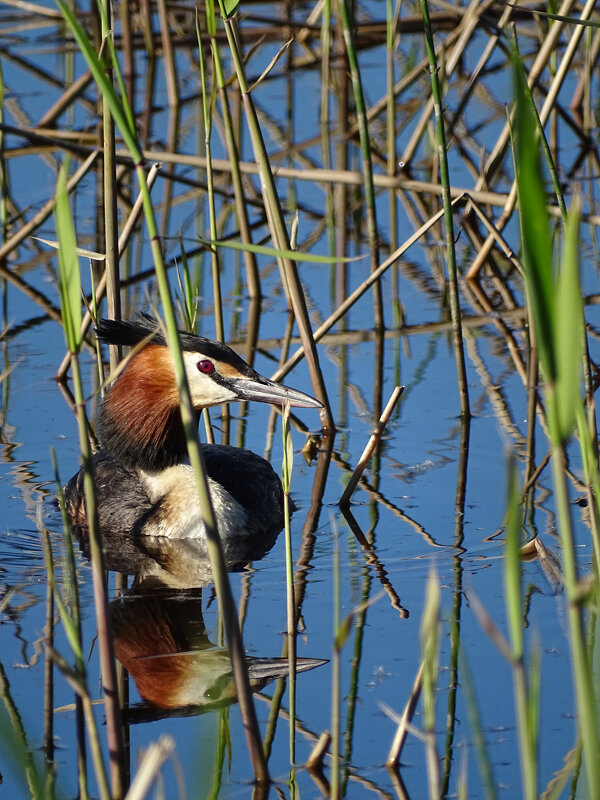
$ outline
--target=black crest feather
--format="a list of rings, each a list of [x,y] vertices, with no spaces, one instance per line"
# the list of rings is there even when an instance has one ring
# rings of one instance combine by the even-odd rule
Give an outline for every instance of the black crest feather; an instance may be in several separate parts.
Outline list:
[[[168,346],[158,320],[151,315],[139,311],[131,321],[117,321],[101,319],[96,323],[96,333],[99,339],[108,344],[124,346],[136,346],[151,335],[148,344]],[[249,365],[228,346],[188,332],[179,331],[179,338],[182,349],[186,351],[197,352],[219,361],[225,361],[235,367],[242,374],[252,378],[256,374]]]

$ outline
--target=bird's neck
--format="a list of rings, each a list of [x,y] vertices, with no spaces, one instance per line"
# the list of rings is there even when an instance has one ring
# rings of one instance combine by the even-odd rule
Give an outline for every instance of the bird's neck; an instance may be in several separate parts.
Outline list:
[[[175,377],[168,350],[159,346],[148,346],[135,356],[109,391],[102,404],[98,422],[98,437],[101,449],[125,465],[150,470],[159,470],[183,462],[187,455],[186,439],[181,416]]]

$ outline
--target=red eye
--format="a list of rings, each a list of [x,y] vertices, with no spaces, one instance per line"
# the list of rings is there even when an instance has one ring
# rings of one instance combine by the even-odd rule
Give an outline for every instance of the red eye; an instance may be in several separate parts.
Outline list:
[[[208,375],[215,370],[215,365],[206,358],[197,363],[196,366],[199,372],[203,372],[206,375]]]
[[[214,370],[214,364],[209,360],[205,359],[198,362],[197,365],[197,369],[202,373],[207,374],[211,374]]]

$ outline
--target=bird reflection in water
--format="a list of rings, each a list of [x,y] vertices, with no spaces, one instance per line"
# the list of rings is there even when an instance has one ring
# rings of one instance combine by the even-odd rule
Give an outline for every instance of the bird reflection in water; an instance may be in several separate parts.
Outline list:
[[[128,715],[130,721],[151,719],[167,715],[201,713],[231,704],[236,698],[231,662],[227,649],[215,646],[207,636],[203,619],[201,589],[175,592],[169,590],[148,592],[133,590],[112,602],[111,609],[115,654],[134,680],[139,694],[148,706],[130,708]],[[265,658],[247,657],[246,661],[252,690],[259,691],[271,681],[288,675],[288,660],[284,658]],[[303,672],[325,664],[326,660],[310,658],[297,658],[297,672]]]
[[[135,681],[140,696],[155,709],[170,713],[177,709],[196,712],[230,703],[236,698],[229,652],[211,643],[203,625],[201,587],[212,581],[202,514],[197,497],[194,475],[187,460],[187,449],[172,358],[156,319],[139,314],[133,322],[98,322],[97,336],[106,343],[134,347],[133,354],[101,403],[97,431],[100,450],[94,457],[97,503],[105,566],[118,572],[136,575],[136,588],[111,603],[115,653]],[[261,557],[271,549],[284,523],[282,483],[267,461],[249,450],[225,446],[202,445],[210,492],[227,567],[232,572]],[[201,409],[235,400],[248,400],[307,408],[321,408],[323,404],[308,395],[264,378],[227,346],[180,331],[180,344],[194,408],[199,415]],[[86,551],[87,512],[84,493],[84,472],[78,472],[64,488],[67,511]],[[251,687],[257,691],[270,681],[288,674],[288,659],[248,657],[247,663]],[[319,659],[297,658],[297,671],[306,671],[327,662]]]

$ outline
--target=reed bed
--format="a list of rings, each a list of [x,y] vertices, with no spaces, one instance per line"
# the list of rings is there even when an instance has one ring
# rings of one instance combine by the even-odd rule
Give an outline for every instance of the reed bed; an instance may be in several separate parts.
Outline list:
[[[219,646],[227,646],[249,764],[243,775],[257,797],[319,791],[326,797],[497,797],[502,793],[495,773],[487,705],[478,696],[477,657],[461,634],[471,618],[510,677],[517,758],[514,797],[600,796],[596,634],[600,511],[595,393],[598,383],[596,263],[598,258],[597,65],[600,35],[593,2],[512,5],[484,0],[453,7],[444,2],[246,2],[73,4],[44,5],[4,0],[0,21],[5,46],[0,54],[0,275],[2,298],[1,430],[6,429],[12,370],[7,344],[48,321],[64,330],[66,353],[56,354],[56,375],[76,419],[90,515],[90,546],[104,726],[98,726],[84,656],[78,569],[69,525],[53,533],[39,512],[46,584],[44,758],[36,758],[0,661],[0,741],[22,776],[23,796],[60,797],[65,761],[56,758],[54,728],[56,681],[73,688],[78,796],[129,797],[195,795],[176,760],[183,743],[158,731],[144,755],[132,752],[130,686],[115,660],[110,603],[137,585],[108,579],[94,510],[94,409],[124,354],[111,347],[107,369],[90,329],[97,317],[126,318],[138,310],[157,309],[174,356],[189,454],[203,508],[218,609]],[[302,381],[323,404],[319,430],[311,430],[288,409],[269,418],[268,453],[281,423],[286,517],[284,589],[277,598],[289,671],[270,695],[254,694],[244,642],[251,591],[248,576],[232,591],[213,514],[176,328],[201,331],[240,348],[248,362],[267,358],[275,380]],[[442,536],[388,489],[386,458],[402,473],[402,440],[389,447],[432,356],[426,351],[403,392],[402,368],[418,335],[448,346],[454,366],[440,377],[441,407],[451,416],[455,463],[449,521]],[[490,410],[505,444],[506,485],[492,488],[506,512],[486,541],[500,547],[505,608],[493,608],[469,584],[467,566],[480,547],[465,524],[472,429],[484,404]],[[529,625],[530,589],[525,579],[532,562],[558,597],[566,634],[576,742],[545,756],[543,652]],[[417,619],[408,678],[378,713],[377,769],[356,767],[364,731],[357,729],[369,618],[386,603],[390,640]],[[310,619],[329,643],[328,703],[321,729],[308,729],[302,720],[312,707],[296,668],[323,528],[331,541],[327,611]],[[379,553],[378,526],[384,515],[419,541],[430,569],[409,614],[392,537]],[[231,719],[225,711],[218,713],[218,736],[206,797],[228,797],[227,762],[231,760]],[[301,439],[313,478],[299,547],[292,536],[291,508]],[[249,435],[245,420],[224,409],[205,418],[206,438],[244,446]],[[352,356],[363,342],[369,344],[369,375],[357,389]],[[366,422],[364,440],[350,448],[348,398]],[[460,734],[475,755],[456,756],[460,708],[466,711]],[[538,519],[548,512],[556,542],[549,548]],[[351,593],[344,587],[343,559],[356,565]],[[15,609],[15,593],[9,590],[0,601],[3,615]],[[402,759],[410,745],[409,763],[423,766],[418,781]],[[287,753],[278,753],[277,732],[286,727]],[[323,503],[339,507],[328,522]],[[19,325],[11,317],[12,303],[21,308]],[[586,515],[574,520],[575,499]]]

